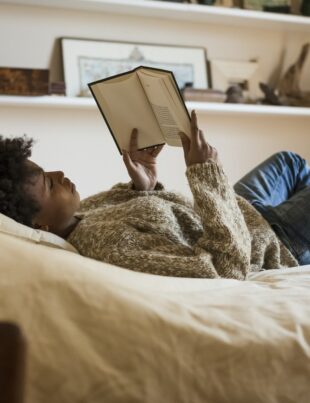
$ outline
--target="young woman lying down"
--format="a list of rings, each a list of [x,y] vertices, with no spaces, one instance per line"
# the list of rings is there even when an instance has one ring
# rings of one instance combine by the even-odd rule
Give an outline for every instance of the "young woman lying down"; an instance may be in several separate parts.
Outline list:
[[[79,250],[82,255],[137,271],[169,276],[244,279],[249,271],[295,266],[310,263],[310,169],[301,157],[291,152],[283,152],[275,154],[250,172],[232,187],[229,183],[220,163],[216,149],[208,144],[203,133],[199,128],[194,110],[191,115],[191,139],[180,132],[187,169],[186,174],[194,200],[193,204],[180,195],[166,190],[157,180],[156,159],[163,146],[137,150],[137,130],[133,129],[129,152],[123,151],[123,159],[131,180],[129,184],[116,184],[111,189],[81,200],[75,186],[61,171],[47,172],[30,160],[32,140],[24,138],[0,138],[0,212],[26,225],[54,233],[66,239]]]

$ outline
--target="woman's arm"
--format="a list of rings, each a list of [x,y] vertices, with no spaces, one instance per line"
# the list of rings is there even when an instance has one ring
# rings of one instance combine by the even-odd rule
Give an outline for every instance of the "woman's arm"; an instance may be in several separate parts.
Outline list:
[[[184,134],[180,133],[184,152],[184,157],[188,168],[186,173],[193,196],[194,196],[195,206],[201,218],[205,232],[198,242],[199,246],[211,253],[213,262],[216,269],[219,274],[224,277],[230,277],[234,271],[241,271],[245,275],[250,268],[251,248],[251,242],[250,235],[243,216],[236,200],[235,194],[224,173],[219,161],[217,151],[206,142],[203,132],[199,130],[196,113],[192,110],[191,129],[191,140]]]
[[[201,248],[208,251],[212,256],[213,263],[219,275],[223,277],[236,277],[237,273],[241,273],[245,276],[250,269],[251,247],[251,242],[250,235],[243,216],[239,207],[232,187],[230,186],[221,166],[210,159],[208,162],[191,165],[186,172],[190,187],[194,198],[196,210],[201,218],[204,230],[203,234],[196,244]]]

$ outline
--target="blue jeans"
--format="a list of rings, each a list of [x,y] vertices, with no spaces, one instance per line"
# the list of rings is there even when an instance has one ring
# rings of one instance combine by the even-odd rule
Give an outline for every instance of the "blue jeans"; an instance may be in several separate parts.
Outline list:
[[[259,165],[251,171],[235,184],[234,188],[236,193],[248,200],[263,216],[269,223],[277,235],[298,261],[300,265],[310,264],[310,169],[305,160],[298,155],[292,152],[280,152],[275,154]]]

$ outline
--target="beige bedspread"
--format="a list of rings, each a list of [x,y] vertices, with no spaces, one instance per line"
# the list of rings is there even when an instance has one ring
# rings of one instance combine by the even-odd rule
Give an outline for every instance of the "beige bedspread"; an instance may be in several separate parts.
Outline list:
[[[0,319],[16,320],[22,327],[29,342],[27,402],[32,403],[162,403],[215,403],[219,402],[262,403],[310,402],[310,266],[276,271],[267,271],[252,275],[250,281],[170,278],[137,273],[91,260],[66,251],[34,244],[0,233],[1,260],[0,265]]]

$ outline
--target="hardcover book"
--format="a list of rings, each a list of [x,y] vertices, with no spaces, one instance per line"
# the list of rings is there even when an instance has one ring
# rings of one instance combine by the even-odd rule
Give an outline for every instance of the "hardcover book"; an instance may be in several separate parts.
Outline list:
[[[96,102],[121,154],[122,149],[129,150],[130,139],[133,128],[138,128],[138,149],[143,149],[149,147],[166,143],[172,146],[182,146],[178,132],[183,131],[190,139],[190,117],[172,71],[141,66],[133,70],[88,84],[92,94]]]

